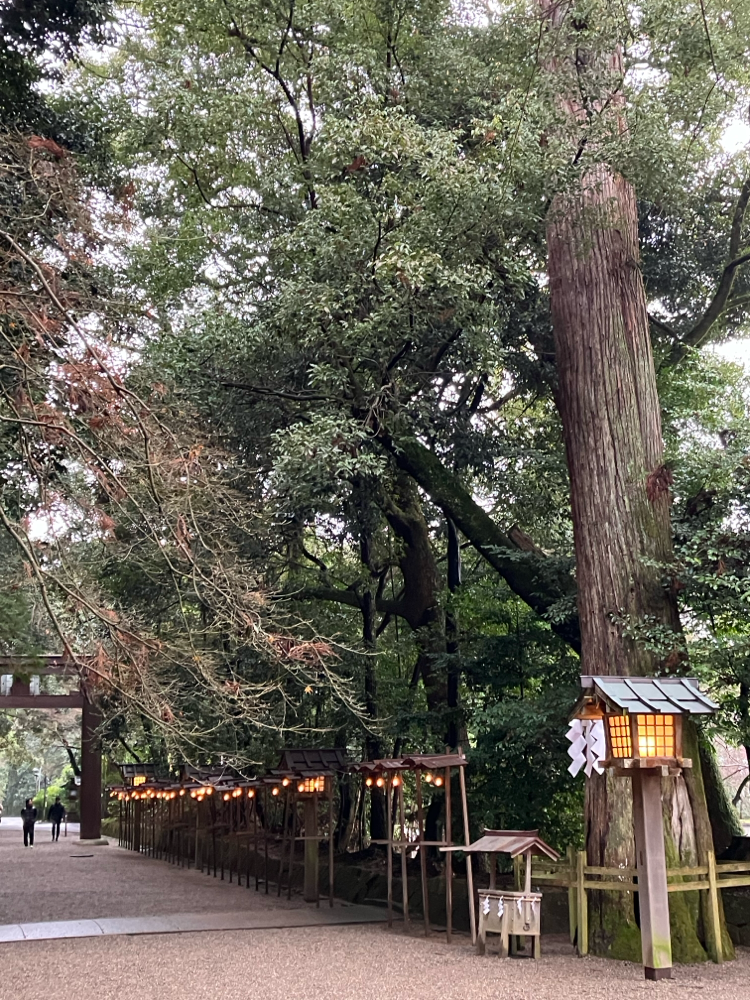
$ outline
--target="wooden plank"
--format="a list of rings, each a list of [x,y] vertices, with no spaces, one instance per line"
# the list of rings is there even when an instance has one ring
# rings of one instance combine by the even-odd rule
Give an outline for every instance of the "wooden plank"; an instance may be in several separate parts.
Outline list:
[[[692,880],[694,881],[672,883],[668,885],[668,892],[680,892],[701,890],[704,891],[710,888],[708,881]]]
[[[474,896],[472,854],[466,854],[467,885],[469,904],[469,912],[472,944],[476,944],[476,910]],[[465,845],[471,844],[465,777],[465,767],[458,767],[462,806]],[[456,749],[461,755],[461,746]]]
[[[604,881],[584,880],[583,884],[585,889],[608,891],[638,891],[638,884],[632,881],[624,882],[614,882]]]
[[[449,945],[452,940],[453,871],[452,866],[452,852],[447,852],[445,858],[446,919],[446,940]],[[445,825],[444,832],[445,838],[449,845],[452,843],[452,826],[451,777],[451,768],[446,766],[444,779],[445,787]]]
[[[415,773],[418,822],[420,869],[425,936],[430,936],[430,931],[429,903],[426,856],[424,840],[424,823],[421,781],[421,772],[417,769]]]
[[[634,876],[638,873],[637,868],[618,868],[595,866],[585,866],[585,875],[591,875],[618,876],[623,875]]]
[[[716,862],[716,870],[719,875],[729,872],[750,872],[750,862]]]
[[[667,869],[667,877],[687,875],[688,876],[708,875],[708,866],[698,866],[696,867],[691,867],[673,868]]]
[[[84,696],[78,692],[69,694],[55,695],[44,694],[36,695],[12,695],[0,696],[0,710],[9,709],[51,709],[74,708],[83,708],[85,701]]]
[[[577,904],[575,882],[574,878],[568,881],[568,904],[569,928],[571,945],[575,943],[575,939],[577,926]],[[567,857],[569,869],[575,872],[575,852],[573,846],[569,845],[567,849]],[[540,878],[537,873],[537,880]]]
[[[588,951],[588,917],[585,875],[586,861],[586,851],[579,851],[577,857],[577,894],[578,910],[577,921],[578,933],[577,942],[579,955],[586,955]]]
[[[723,878],[717,880],[717,888],[719,889],[735,887],[743,887],[750,886],[750,877],[746,876],[742,876]]]
[[[386,794],[387,816],[387,829],[388,833],[387,848],[387,899],[388,927],[392,929],[393,921],[393,823],[392,800],[392,785],[390,779],[387,783]]]
[[[410,924],[408,900],[408,879],[406,849],[406,842],[402,839],[400,843],[402,891],[402,904],[404,925],[407,930],[410,928]],[[401,779],[398,786],[398,798],[399,820],[401,831],[401,836],[403,839],[405,828],[405,811],[403,791],[403,779]]]
[[[717,964],[723,964],[723,951],[722,932],[720,916],[715,855],[713,851],[708,851],[708,859],[709,899],[710,905],[710,915],[715,947],[715,960]]]

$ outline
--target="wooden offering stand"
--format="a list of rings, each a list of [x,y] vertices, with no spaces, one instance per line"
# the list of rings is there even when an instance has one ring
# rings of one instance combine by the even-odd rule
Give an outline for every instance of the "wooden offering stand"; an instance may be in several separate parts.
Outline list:
[[[501,935],[500,956],[504,958],[516,950],[515,945],[520,937],[530,937],[532,941],[532,952],[535,959],[540,957],[541,907],[542,894],[531,892],[531,859],[533,854],[543,854],[556,861],[559,857],[558,853],[538,837],[538,831],[519,831],[485,830],[484,836],[464,849],[466,854],[485,853],[492,855],[490,867],[490,889],[479,891],[479,925],[476,945],[478,954],[485,955],[487,932]],[[526,858],[524,891],[520,892],[495,889],[497,853],[508,853],[514,858],[522,854]]]

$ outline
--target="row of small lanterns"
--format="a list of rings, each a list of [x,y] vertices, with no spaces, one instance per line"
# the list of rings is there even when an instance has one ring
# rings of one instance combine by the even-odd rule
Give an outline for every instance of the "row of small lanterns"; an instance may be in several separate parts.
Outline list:
[[[423,776],[425,782],[429,784],[433,784],[437,787],[442,787],[444,783],[444,778],[439,775],[433,775],[430,773],[425,773]],[[375,778],[368,776],[365,780],[365,785],[370,788],[374,785],[378,788],[382,788],[387,784],[386,779],[382,776]],[[403,782],[399,775],[394,775],[391,780],[391,787],[398,787]]]
[[[114,790],[109,794],[118,801],[145,800],[172,800],[186,795],[186,789],[172,790],[155,789],[150,787],[145,787],[141,790],[124,791],[120,790]],[[325,776],[305,779],[297,783],[297,791],[301,793],[320,792],[325,791]],[[215,789],[210,784],[189,790],[189,797],[201,803],[206,796],[212,796]],[[222,797],[224,803],[243,796],[244,790],[242,786],[223,792]],[[279,785],[274,785],[271,790],[272,796],[277,796],[281,793]],[[291,784],[291,779],[286,777],[281,780],[281,787],[286,788]],[[255,797],[256,792],[255,788],[247,788],[247,797],[251,799]]]
[[[183,797],[188,793],[185,788],[167,790],[144,787],[140,790],[112,790],[111,797],[121,801],[158,800],[169,801]],[[297,784],[297,792],[302,793],[326,792],[326,780],[325,775],[301,780]],[[189,790],[189,797],[199,802],[214,794],[214,787],[210,785],[203,785]],[[237,787],[223,792],[222,798],[225,803],[243,796],[245,790],[241,787]],[[368,776],[365,780],[365,784],[368,788],[373,787],[384,788],[388,779],[381,775],[377,777]],[[423,776],[424,781],[437,787],[443,787],[444,777],[427,772]],[[279,785],[274,785],[271,789],[271,796],[279,796],[281,788],[287,788],[293,780],[285,776]],[[391,787],[396,788],[403,784],[400,775],[396,774],[390,778]],[[256,792],[255,788],[247,788],[247,798],[254,799]]]

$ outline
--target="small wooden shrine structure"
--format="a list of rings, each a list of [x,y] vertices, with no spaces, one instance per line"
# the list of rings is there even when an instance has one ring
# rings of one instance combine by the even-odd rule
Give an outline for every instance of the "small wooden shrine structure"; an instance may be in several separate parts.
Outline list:
[[[383,789],[386,797],[387,839],[371,841],[387,846],[387,859],[388,926],[393,926],[393,849],[400,851],[403,917],[405,926],[409,926],[407,854],[417,849],[419,853],[425,936],[430,934],[430,921],[426,849],[430,847],[464,849],[453,845],[452,824],[451,781],[453,768],[458,770],[463,823],[464,844],[468,844],[470,837],[464,768],[468,762],[460,750],[456,754],[416,755],[367,761],[351,766],[352,771],[363,775],[366,787]],[[428,841],[425,836],[423,793],[423,783],[445,790],[445,832],[443,841]],[[406,835],[406,817],[404,797],[404,774],[414,774],[418,826],[416,840],[409,840]],[[448,943],[452,938],[453,912],[453,877],[452,856],[450,852],[445,855],[446,933]],[[476,918],[473,897],[473,876],[470,855],[467,854],[467,884],[472,942],[476,941]],[[394,840],[394,793],[397,801],[400,835],[398,840]]]
[[[525,831],[495,830],[486,829],[482,837],[464,849],[468,856],[474,853],[486,853],[491,856],[489,889],[479,892],[479,927],[477,939],[477,953],[484,955],[486,947],[487,932],[501,934],[500,956],[507,957],[514,947],[515,940],[519,937],[531,937],[533,956],[538,960],[540,953],[541,923],[541,906],[542,894],[532,892],[532,855],[546,855],[554,861],[558,860],[559,854],[539,837],[537,830]],[[525,882],[523,891],[517,892],[496,889],[496,857],[498,853],[507,853],[513,858],[525,856]],[[458,848],[450,847],[442,849],[448,853]]]
[[[282,864],[288,839],[289,867],[290,873],[294,864],[295,842],[301,840],[304,844],[304,900],[320,906],[319,873],[319,844],[323,839],[328,839],[328,892],[329,906],[333,907],[334,889],[334,843],[335,839],[334,794],[335,779],[347,770],[349,762],[343,749],[288,749],[283,752],[278,766],[269,772],[270,776],[280,779],[285,792],[285,818],[283,827]],[[324,833],[320,832],[320,802],[326,803]],[[300,802],[303,806],[302,834],[296,833],[299,823],[298,811]]]

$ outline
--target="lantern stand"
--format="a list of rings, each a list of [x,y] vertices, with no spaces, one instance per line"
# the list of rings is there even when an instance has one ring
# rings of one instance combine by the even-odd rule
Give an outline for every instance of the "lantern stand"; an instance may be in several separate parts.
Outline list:
[[[431,932],[427,870],[426,847],[452,848],[451,796],[450,792],[452,769],[458,768],[460,782],[465,844],[469,844],[469,825],[464,771],[467,761],[458,747],[458,753],[437,755],[416,755],[367,761],[351,766],[352,771],[363,775],[366,789],[373,786],[385,788],[388,807],[387,839],[372,839],[371,843],[385,845],[388,853],[387,866],[388,894],[388,924],[392,926],[393,896],[393,875],[392,852],[395,846],[400,852],[404,925],[410,927],[408,896],[407,851],[416,847],[420,855],[420,870],[425,936]],[[426,841],[425,836],[422,789],[423,782],[445,787],[446,817],[444,839],[439,841]],[[417,841],[409,841],[406,836],[403,779],[404,772],[415,772],[418,827]],[[453,872],[452,861],[446,854],[445,871],[446,895],[446,937],[449,944],[452,939]],[[472,943],[476,942],[476,920],[471,857],[467,853],[467,890]],[[391,795],[393,788],[397,788],[399,820],[401,831],[399,842],[393,840],[393,815]]]
[[[701,692],[695,679],[672,677],[659,678],[584,676],[580,678],[583,692],[573,716],[589,727],[598,723],[603,724],[607,755],[598,763],[618,776],[632,778],[633,810],[642,951],[645,978],[651,980],[672,978],[672,959],[661,786],[661,777],[678,776],[683,769],[692,767],[692,760],[682,757],[682,721],[685,716],[712,714],[719,707]]]
[[[349,763],[342,748],[321,749],[287,748],[283,752],[277,767],[268,772],[277,780],[281,779],[288,791],[291,807],[289,829],[284,825],[280,867],[280,881],[283,867],[285,844],[288,835],[289,840],[288,897],[291,898],[295,845],[299,839],[304,845],[303,898],[320,906],[319,868],[320,842],[327,837],[320,830],[320,802],[325,800],[327,807],[325,812],[328,840],[328,891],[329,907],[333,907],[334,893],[334,779],[348,768]],[[302,835],[297,834],[299,802],[303,804]]]
[[[441,848],[448,858],[454,850],[463,850],[469,856],[475,853],[489,854],[490,889],[480,891],[479,924],[476,946],[478,955],[485,954],[487,932],[501,934],[500,956],[505,958],[514,951],[514,941],[521,937],[531,937],[533,958],[540,958],[541,914],[542,893],[532,893],[532,854],[546,855],[554,861],[559,860],[559,854],[539,837],[537,830],[525,831],[486,830],[479,840],[464,848],[454,847]],[[514,860],[525,856],[525,878],[523,891],[496,890],[496,862],[498,853],[509,853]]]

